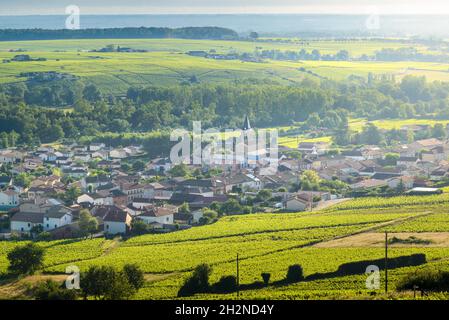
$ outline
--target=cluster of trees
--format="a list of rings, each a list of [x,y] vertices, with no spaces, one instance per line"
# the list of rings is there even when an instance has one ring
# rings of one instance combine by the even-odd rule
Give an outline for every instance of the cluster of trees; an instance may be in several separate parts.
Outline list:
[[[62,285],[52,280],[48,280],[40,283],[32,290],[33,297],[40,300],[70,300],[77,299],[80,295],[85,299],[92,297],[96,299],[109,300],[123,300],[131,298],[144,284],[144,273],[138,266],[131,264],[125,264],[122,270],[117,270],[109,266],[91,266],[87,271],[82,273],[80,279],[80,288],[76,288],[69,290]],[[44,248],[33,243],[30,243],[23,246],[17,246],[6,255],[9,262],[8,270],[12,276],[32,275],[43,267],[44,256],[45,252]]]
[[[239,82],[224,84],[209,84],[203,83],[170,87],[129,88],[125,99],[104,95],[95,84],[84,84],[79,80],[64,80],[47,82],[6,84],[0,86],[0,147],[15,146],[22,143],[31,144],[45,143],[63,139],[78,139],[83,136],[112,145],[117,145],[136,142],[144,144],[148,142],[151,155],[167,154],[171,147],[168,137],[170,128],[179,127],[189,128],[194,120],[201,120],[203,127],[240,128],[243,116],[249,115],[254,127],[270,127],[306,121],[305,128],[331,128],[344,141],[349,116],[376,119],[402,119],[416,117],[430,117],[449,120],[449,84],[437,82],[427,83],[425,78],[408,76],[398,83],[393,81],[357,80],[338,82],[323,80],[319,83],[305,79],[300,86],[283,86],[271,83]],[[150,132],[154,133],[134,136],[133,132]],[[69,112],[56,106],[72,106]]]
[[[367,123],[361,132],[350,132],[348,127],[341,128],[337,130],[333,140],[338,144],[343,146],[348,144],[361,145],[397,145],[403,143],[407,144],[417,140],[432,138],[443,139],[447,137],[447,131],[444,125],[438,123],[433,126],[427,126],[426,128],[416,132],[409,130],[401,130],[397,129],[385,130],[380,129],[372,123]]]
[[[44,29],[4,29],[0,30],[0,41],[36,40],[71,39],[114,39],[125,38],[129,39],[138,38],[173,38],[196,39],[238,39],[238,34],[230,29],[218,27],[195,27],[173,28],[139,27],[124,27],[122,28],[107,28],[103,29],[97,28],[73,30],[67,29],[52,30]]]
[[[297,60],[328,61],[346,61],[350,60],[350,56],[348,50],[341,50],[334,54],[322,54],[319,50],[315,49],[309,52],[304,49],[302,49],[298,52],[294,51],[264,50],[260,52],[256,52],[257,57],[270,59],[277,60]]]
[[[412,47],[406,47],[404,48],[399,48],[395,49],[391,48],[384,48],[379,51],[377,51],[373,57],[368,57],[366,56],[362,57],[362,60],[393,61],[410,61],[433,62],[449,62],[449,55],[443,54],[427,54],[419,52],[416,48]]]

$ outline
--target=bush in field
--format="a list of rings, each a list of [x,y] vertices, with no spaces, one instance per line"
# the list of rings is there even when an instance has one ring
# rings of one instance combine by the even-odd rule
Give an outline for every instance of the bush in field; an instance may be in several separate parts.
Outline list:
[[[33,297],[37,300],[76,300],[78,294],[77,290],[71,290],[64,288],[64,285],[54,281],[50,279],[39,283],[33,288],[32,293]]]
[[[193,273],[190,278],[188,278],[178,292],[178,297],[184,297],[193,295],[197,293],[205,293],[210,290],[209,277],[212,271],[211,267],[206,264],[199,264],[195,269]]]
[[[286,282],[291,283],[299,282],[303,280],[304,279],[303,270],[301,266],[296,264],[297,265],[293,265],[289,266],[286,277]]]
[[[14,248],[13,250],[8,253],[7,258],[9,262],[8,270],[14,274],[33,274],[43,266],[44,253],[44,249],[32,243],[27,244],[27,245]]]
[[[401,279],[399,281],[396,287],[398,291],[413,290],[416,288],[422,292],[449,292],[449,272],[445,271],[433,270],[417,270],[417,271],[410,273],[406,275]]]
[[[225,276],[221,277],[219,281],[213,285],[213,290],[216,292],[222,293],[226,293],[235,292],[237,289],[237,280],[235,276],[231,275],[229,276]]]

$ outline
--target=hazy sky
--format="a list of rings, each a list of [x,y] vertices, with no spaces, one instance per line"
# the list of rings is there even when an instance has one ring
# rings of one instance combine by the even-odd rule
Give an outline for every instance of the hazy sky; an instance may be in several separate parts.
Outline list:
[[[39,0],[0,0],[0,15],[56,14],[65,14],[65,7],[70,4],[79,6],[82,14],[150,14],[173,13],[308,13],[365,14],[369,13],[390,14],[449,14],[449,1],[445,0],[125,0]]]

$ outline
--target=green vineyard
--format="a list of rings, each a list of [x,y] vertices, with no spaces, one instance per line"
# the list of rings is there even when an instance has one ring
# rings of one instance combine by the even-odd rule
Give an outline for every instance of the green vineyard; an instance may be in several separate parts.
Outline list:
[[[135,297],[139,299],[174,299],[183,281],[198,264],[207,263],[213,267],[211,282],[216,282],[224,275],[235,275],[236,255],[240,258],[240,283],[243,289],[239,298],[256,299],[330,299],[337,296],[346,298],[366,296],[373,293],[365,287],[365,270],[361,270],[356,274],[336,275],[339,266],[346,263],[382,259],[384,252],[381,241],[367,241],[363,238],[383,239],[383,232],[388,231],[392,237],[408,231],[418,238],[426,237],[430,232],[436,239],[447,238],[449,225],[448,195],[438,196],[381,198],[351,200],[319,212],[288,214],[258,214],[224,217],[214,224],[168,234],[138,236],[127,240],[93,240],[37,242],[46,249],[44,274],[64,274],[67,265],[77,265],[82,271],[92,265],[111,265],[119,269],[129,262],[140,266],[148,278],[146,284]],[[396,281],[405,274],[417,268],[437,267],[441,270],[448,268],[449,245],[439,242],[428,245],[411,244],[407,245],[391,245],[389,254],[391,258],[425,253],[427,263],[415,267],[407,266],[390,270],[390,289],[394,290]],[[282,281],[289,266],[298,263],[303,267],[306,280],[296,284],[261,287],[253,286],[261,281],[261,273],[271,273],[271,282]],[[6,254],[14,247],[25,242],[0,242],[0,270],[5,273],[7,266]],[[199,294],[194,298],[227,299],[236,299],[236,294],[213,294],[205,296]],[[322,278],[313,278],[315,274],[320,274]],[[381,289],[375,294],[383,294]]]

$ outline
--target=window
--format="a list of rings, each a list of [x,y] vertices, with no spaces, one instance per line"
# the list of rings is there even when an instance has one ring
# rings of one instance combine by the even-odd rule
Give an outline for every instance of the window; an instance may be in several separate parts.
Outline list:
[[[48,227],[46,228],[49,228],[49,224],[45,225]]]

